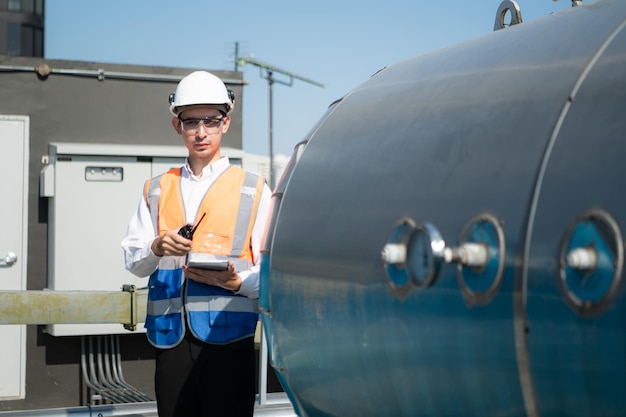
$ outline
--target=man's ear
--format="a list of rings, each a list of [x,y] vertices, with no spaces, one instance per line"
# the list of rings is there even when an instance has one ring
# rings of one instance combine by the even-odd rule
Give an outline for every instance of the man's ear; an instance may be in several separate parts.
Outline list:
[[[176,132],[180,135],[182,135],[182,132],[180,124],[181,124],[179,119],[177,117],[173,117],[171,120],[171,123]]]
[[[229,128],[231,119],[230,116],[226,116],[223,123],[222,128],[222,132],[223,134],[227,133],[227,132]]]

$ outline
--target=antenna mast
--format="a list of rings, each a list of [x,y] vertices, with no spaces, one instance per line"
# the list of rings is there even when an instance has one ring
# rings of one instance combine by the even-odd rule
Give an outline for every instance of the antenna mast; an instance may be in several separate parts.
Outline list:
[[[268,103],[269,109],[269,126],[268,124],[270,170],[269,171],[269,185],[273,191],[275,184],[275,173],[274,166],[273,143],[273,86],[274,82],[291,87],[295,78],[296,79],[324,88],[324,85],[318,82],[282,69],[277,67],[250,57],[236,57],[236,66],[243,66],[247,64],[253,65],[259,68],[261,77],[266,79],[268,83],[268,93],[269,99]],[[278,80],[274,78],[274,73],[282,74],[289,77],[289,82]]]

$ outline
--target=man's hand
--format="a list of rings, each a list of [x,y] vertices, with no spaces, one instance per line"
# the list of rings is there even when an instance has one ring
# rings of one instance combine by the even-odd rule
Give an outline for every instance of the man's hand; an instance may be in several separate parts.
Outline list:
[[[197,268],[190,268],[186,266],[183,266],[185,277],[201,283],[216,286],[235,292],[240,289],[242,281],[240,276],[238,275],[233,263],[229,261],[228,270],[220,271]]]
[[[168,230],[165,234],[158,237],[154,240],[151,246],[152,252],[159,257],[164,256],[182,256],[188,253],[192,247],[192,241],[183,237],[178,234],[178,230]]]

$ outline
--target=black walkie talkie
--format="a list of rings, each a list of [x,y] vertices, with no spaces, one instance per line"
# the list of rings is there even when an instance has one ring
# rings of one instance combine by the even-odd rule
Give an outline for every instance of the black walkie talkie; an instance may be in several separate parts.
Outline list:
[[[192,225],[188,224],[184,226],[179,229],[178,234],[182,236],[187,239],[191,240],[196,229],[205,216],[206,214],[207,213],[203,213],[202,217],[201,217],[195,225],[196,226],[190,226]]]

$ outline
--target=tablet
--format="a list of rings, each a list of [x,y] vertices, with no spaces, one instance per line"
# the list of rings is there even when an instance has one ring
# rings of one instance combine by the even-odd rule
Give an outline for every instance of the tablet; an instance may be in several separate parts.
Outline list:
[[[192,252],[188,254],[187,259],[187,266],[189,267],[205,269],[223,271],[228,269],[228,259],[209,254],[199,253]]]

